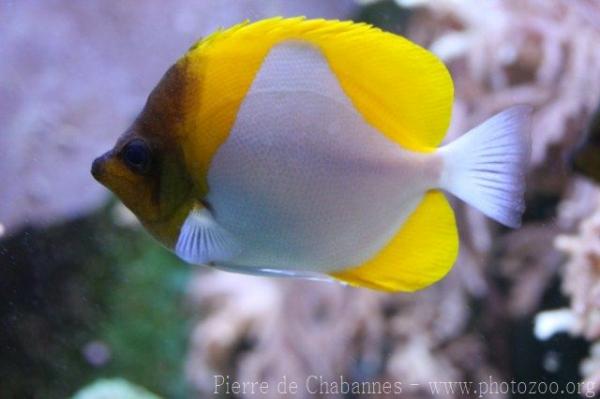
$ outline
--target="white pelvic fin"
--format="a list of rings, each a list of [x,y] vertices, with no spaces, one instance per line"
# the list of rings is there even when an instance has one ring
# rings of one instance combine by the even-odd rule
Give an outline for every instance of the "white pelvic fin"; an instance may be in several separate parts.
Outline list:
[[[525,208],[524,202],[525,176],[530,154],[529,125],[531,106],[519,105],[507,109],[484,122],[453,142],[443,147],[439,151],[443,158],[444,165],[440,182],[440,186],[497,221],[507,226],[515,228],[521,225],[521,217]]]
[[[223,261],[229,260],[238,253],[239,247],[232,235],[220,226],[218,224],[211,215],[210,211],[205,208],[194,208],[189,214],[181,227],[178,239],[175,248],[175,253],[183,260],[192,264],[206,264],[210,262]]]

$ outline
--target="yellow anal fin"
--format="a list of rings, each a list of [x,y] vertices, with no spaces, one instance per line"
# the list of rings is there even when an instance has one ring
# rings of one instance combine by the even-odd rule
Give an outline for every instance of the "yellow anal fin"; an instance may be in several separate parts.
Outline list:
[[[455,261],[458,253],[458,238],[454,214],[443,193],[439,191],[429,191],[398,233],[375,257],[360,266],[330,274],[335,278],[343,281],[352,285],[387,291],[403,291],[410,292],[422,289],[438,281],[448,273]]]

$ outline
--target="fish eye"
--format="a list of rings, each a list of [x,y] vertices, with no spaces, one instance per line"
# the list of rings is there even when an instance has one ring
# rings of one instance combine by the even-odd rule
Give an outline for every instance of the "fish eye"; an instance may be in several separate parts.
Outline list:
[[[151,152],[149,147],[146,142],[140,139],[134,139],[125,145],[121,153],[123,160],[130,170],[136,173],[142,174],[147,172],[149,168],[151,159]]]

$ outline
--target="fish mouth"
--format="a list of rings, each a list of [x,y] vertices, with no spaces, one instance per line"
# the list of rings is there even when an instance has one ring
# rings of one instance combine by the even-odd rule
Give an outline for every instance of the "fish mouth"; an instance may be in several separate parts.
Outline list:
[[[91,173],[92,175],[97,181],[102,182],[102,178],[104,174],[106,169],[105,167],[106,161],[110,158],[111,154],[111,152],[110,151],[95,159],[92,164],[91,169]]]

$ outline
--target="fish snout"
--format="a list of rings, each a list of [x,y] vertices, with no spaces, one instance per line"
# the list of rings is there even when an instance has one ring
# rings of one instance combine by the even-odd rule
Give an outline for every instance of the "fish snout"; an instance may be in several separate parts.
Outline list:
[[[92,164],[91,171],[92,176],[97,180],[100,180],[104,172],[105,168],[106,161],[110,158],[111,154],[111,152],[110,151],[95,159]]]

